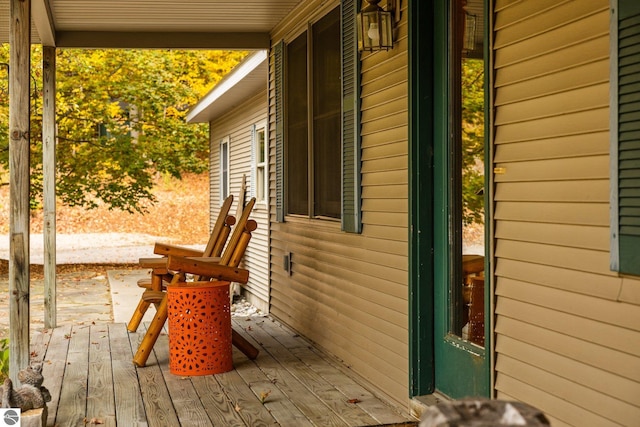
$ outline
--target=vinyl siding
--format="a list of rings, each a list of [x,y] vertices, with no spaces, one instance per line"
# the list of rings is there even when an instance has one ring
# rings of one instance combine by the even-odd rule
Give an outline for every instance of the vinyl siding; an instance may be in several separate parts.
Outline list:
[[[362,234],[341,232],[339,222],[286,217],[284,222],[277,222],[275,212],[271,211],[271,313],[338,358],[386,393],[389,398],[404,405],[408,395],[408,201],[408,142],[407,25],[403,14],[399,40],[392,51],[364,55],[362,61]],[[272,43],[288,42],[306,28],[305,23],[315,21],[339,3],[315,0],[305,2],[278,26],[272,34]],[[275,159],[274,74],[270,72],[271,205],[275,207]],[[283,270],[283,256],[290,253],[292,257],[292,275]]]
[[[265,121],[267,117],[267,92],[263,91],[211,122],[211,142],[210,151],[211,161],[210,174],[212,189],[212,221],[214,221],[220,205],[220,193],[219,189],[220,177],[220,157],[219,152],[220,140],[228,136],[230,151],[230,192],[235,198],[230,212],[235,215],[238,207],[238,197],[242,182],[242,177],[246,174],[247,201],[251,194],[251,161],[252,128],[254,124],[258,124]],[[262,204],[256,204],[250,217],[258,222],[258,228],[254,231],[242,265],[250,271],[249,282],[243,286],[244,294],[248,300],[265,313],[269,312],[269,215],[268,206]]]
[[[573,1],[496,1],[494,28],[494,166],[504,171],[494,175],[495,231],[496,397],[525,401],[543,410],[555,426],[607,425],[637,425],[640,414],[640,281],[633,277],[621,277],[609,269],[609,4],[606,0]]]

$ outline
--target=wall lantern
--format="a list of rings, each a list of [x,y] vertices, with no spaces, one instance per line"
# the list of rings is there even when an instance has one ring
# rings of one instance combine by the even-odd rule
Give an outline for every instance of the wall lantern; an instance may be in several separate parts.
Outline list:
[[[463,48],[467,53],[476,50],[477,16],[465,12],[464,40],[463,43]]]
[[[358,45],[359,51],[369,51],[388,50],[393,48],[393,33],[394,13],[390,10],[384,11],[378,4],[381,0],[365,0],[368,4],[362,8],[356,19],[358,38]]]

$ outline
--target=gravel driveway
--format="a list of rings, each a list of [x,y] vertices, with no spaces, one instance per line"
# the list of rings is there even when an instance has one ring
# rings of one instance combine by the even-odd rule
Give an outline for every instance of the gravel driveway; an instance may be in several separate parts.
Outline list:
[[[167,237],[162,237],[136,233],[88,233],[84,234],[57,234],[56,239],[56,264],[136,264],[139,258],[152,256],[153,245],[157,241],[171,243],[171,239]],[[42,264],[44,256],[43,234],[30,234],[30,264]],[[1,235],[0,240],[0,259],[9,259],[9,235]],[[202,245],[193,245],[198,249]]]

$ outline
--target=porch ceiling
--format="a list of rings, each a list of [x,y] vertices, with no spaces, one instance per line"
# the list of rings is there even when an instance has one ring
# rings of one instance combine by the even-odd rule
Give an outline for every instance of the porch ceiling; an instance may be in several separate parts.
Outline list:
[[[268,47],[270,30],[302,0],[32,0],[32,43],[58,47],[115,48],[222,48],[256,49]],[[10,17],[10,0],[0,0],[0,43],[9,42]]]

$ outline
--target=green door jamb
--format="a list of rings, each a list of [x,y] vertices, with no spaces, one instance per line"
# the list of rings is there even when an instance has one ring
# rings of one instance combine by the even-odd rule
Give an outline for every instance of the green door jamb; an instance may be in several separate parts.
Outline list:
[[[410,397],[433,393],[435,386],[434,346],[433,231],[433,73],[433,23],[433,1],[419,0],[409,0],[409,141],[409,320],[409,371]]]

